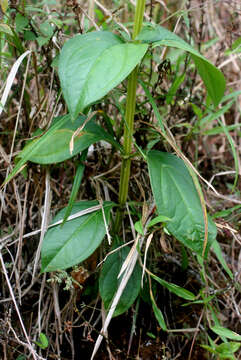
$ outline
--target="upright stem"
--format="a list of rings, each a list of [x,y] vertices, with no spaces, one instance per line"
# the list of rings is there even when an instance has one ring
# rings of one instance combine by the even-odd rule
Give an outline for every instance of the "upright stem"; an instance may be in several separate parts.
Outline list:
[[[124,153],[122,163],[120,176],[119,199],[119,204],[123,207],[127,201],[129,180],[130,178],[131,154],[132,143],[132,139],[134,127],[134,119],[136,104],[136,91],[137,85],[138,65],[131,73],[128,78],[127,93],[127,99],[125,115],[124,136],[124,140],[123,147]],[[133,33],[132,37],[134,41],[140,31],[142,26],[145,6],[145,0],[137,0],[134,23]],[[114,230],[116,233],[119,229],[121,224],[122,216],[122,209],[120,208],[117,212]]]

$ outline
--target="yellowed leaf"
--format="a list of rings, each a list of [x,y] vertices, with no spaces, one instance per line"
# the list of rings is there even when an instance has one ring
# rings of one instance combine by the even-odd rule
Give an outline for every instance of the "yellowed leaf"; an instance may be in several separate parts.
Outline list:
[[[13,36],[13,33],[10,27],[6,24],[0,24],[0,32]]]
[[[5,14],[8,8],[8,0],[0,0],[0,3],[3,14],[4,12]]]

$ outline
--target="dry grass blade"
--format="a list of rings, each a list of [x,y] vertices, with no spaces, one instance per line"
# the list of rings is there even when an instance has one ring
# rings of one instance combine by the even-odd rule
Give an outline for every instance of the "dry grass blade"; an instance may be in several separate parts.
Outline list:
[[[71,138],[69,145],[70,154],[72,154],[74,149],[74,141],[75,137],[81,136],[81,133],[87,123],[96,115],[97,111],[95,111],[91,113],[86,119],[81,127],[80,127],[76,130],[74,132]]]
[[[143,281],[145,273],[146,267],[147,253],[153,237],[153,233],[151,233],[148,237],[146,243],[144,257],[143,267],[142,274],[141,286],[143,287]]]
[[[15,78],[20,65],[26,56],[32,52],[29,50],[28,50],[22,54],[17,60],[12,67],[7,79],[5,88],[0,102],[0,116],[4,108],[5,105],[10,91]]]
[[[0,248],[0,260],[3,272],[9,289],[10,294],[16,310],[21,326],[25,337],[29,347],[29,351],[30,351],[32,355],[34,360],[38,360],[38,357],[34,349],[31,344],[25,327],[19,310],[14,294],[9,278],[7,272]]]
[[[33,283],[40,257],[41,248],[45,233],[48,227],[49,217],[50,213],[51,201],[52,195],[51,197],[50,178],[50,174],[49,169],[47,169],[45,177],[45,192],[44,209],[41,228],[41,233],[39,242],[35,257],[33,270],[32,277],[32,281]]]
[[[27,63],[26,70],[24,75],[24,79],[19,104],[15,126],[11,146],[10,153],[8,157],[9,158],[7,171],[6,172],[5,180],[7,179],[9,172],[11,168],[11,163],[13,151],[15,140],[16,135],[20,117],[22,104],[23,100],[24,92],[30,61],[30,57],[31,51],[29,50],[22,54],[13,66],[9,74],[4,92],[2,97],[3,105],[0,103],[0,116],[3,109],[1,106],[5,106],[6,101],[14,80],[19,67],[26,56],[29,55]],[[1,204],[0,215],[0,220],[2,216],[3,204],[3,203]],[[6,184],[4,184],[3,191],[3,195],[5,194],[6,188]],[[14,186],[16,190],[15,182]]]

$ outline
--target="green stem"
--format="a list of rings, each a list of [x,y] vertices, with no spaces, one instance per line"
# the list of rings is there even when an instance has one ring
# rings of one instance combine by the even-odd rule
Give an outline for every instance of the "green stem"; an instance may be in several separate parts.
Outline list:
[[[119,203],[121,207],[117,212],[114,229],[115,232],[118,232],[120,228],[122,217],[122,209],[125,204],[127,200],[128,192],[128,188],[130,176],[131,157],[132,143],[133,143],[132,139],[134,128],[134,119],[136,104],[136,91],[137,85],[138,65],[131,73],[128,78],[127,93],[127,100],[125,116],[124,135],[124,140],[123,147],[124,153],[122,163],[120,176],[119,197]],[[142,26],[145,6],[145,0],[137,0],[136,10],[135,14],[133,34],[132,37],[134,41],[140,31]]]
[[[135,12],[134,25],[133,34],[132,36],[133,40],[137,37],[142,27],[143,20],[145,7],[145,0],[137,0],[136,10]]]

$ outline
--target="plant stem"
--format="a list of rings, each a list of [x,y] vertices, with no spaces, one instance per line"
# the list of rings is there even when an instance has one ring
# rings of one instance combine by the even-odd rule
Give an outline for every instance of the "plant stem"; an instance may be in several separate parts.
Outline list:
[[[122,208],[125,204],[127,199],[128,193],[128,188],[130,176],[131,157],[132,143],[132,139],[134,127],[134,119],[136,104],[136,91],[137,85],[138,65],[131,73],[128,78],[127,93],[127,99],[125,115],[124,136],[124,140],[123,147],[124,153],[122,163],[120,176],[119,197],[119,203],[121,207],[117,212],[114,228],[114,232],[118,232],[121,224],[122,216]],[[133,35],[132,36],[134,41],[140,31],[142,26],[145,6],[145,0],[137,0],[134,23]]]

